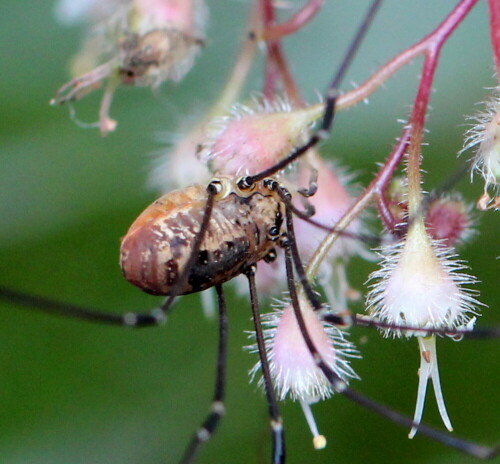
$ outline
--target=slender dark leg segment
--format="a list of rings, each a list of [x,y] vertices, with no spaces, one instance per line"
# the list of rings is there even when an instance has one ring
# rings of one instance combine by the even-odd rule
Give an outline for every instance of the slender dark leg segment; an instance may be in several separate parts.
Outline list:
[[[270,422],[273,438],[272,464],[283,464],[285,461],[285,444],[282,420],[279,414],[278,406],[270,372],[269,365],[261,323],[257,294],[255,283],[255,266],[245,271],[249,284],[252,311],[257,343],[261,364],[261,369],[263,377],[268,405],[269,413],[271,420]]]
[[[285,257],[288,285],[294,311],[301,333],[308,348],[316,364],[328,380],[336,392],[340,393],[356,403],[407,428],[410,428],[415,425],[412,419],[386,406],[376,402],[348,387],[347,383],[343,380],[326,364],[317,350],[307,330],[297,296],[293,274],[292,252],[289,245],[285,249]],[[492,459],[500,454],[500,446],[492,447],[488,447],[469,442],[445,432],[440,431],[420,422],[418,430],[422,434],[445,445],[480,459]]]
[[[500,338],[500,326],[480,328],[473,328],[469,329],[465,328],[426,328],[392,324],[374,319],[363,315],[357,314],[353,316],[352,325],[367,327],[373,327],[386,330],[392,330],[404,332],[418,332],[424,334],[435,334],[446,335],[459,338],[463,337],[475,339],[483,339]],[[331,314],[325,314],[323,317],[324,320],[333,324],[339,324],[338,316]]]
[[[300,256],[295,237],[292,212],[289,206],[290,200],[288,199],[289,193],[285,191],[282,187],[278,187],[278,193],[285,202],[285,209],[286,223],[287,237],[284,244],[285,248],[290,250],[291,256],[301,284],[311,305],[315,310],[319,310],[323,307],[319,299],[312,288],[307,278]]]
[[[307,198],[312,196],[317,192],[318,186],[317,182],[318,180],[318,171],[314,168],[311,173],[311,175],[308,188],[298,189],[298,193]]]
[[[226,305],[222,285],[218,284],[216,288],[218,296],[219,322],[219,338],[216,375],[215,385],[211,409],[209,413],[198,430],[193,436],[179,464],[188,464],[192,463],[202,444],[209,440],[213,435],[221,419],[225,412],[224,402],[226,378],[227,350],[227,316]]]
[[[172,287],[170,294],[162,305],[146,314],[131,312],[120,315],[63,303],[50,299],[30,295],[0,286],[0,299],[22,306],[52,314],[95,322],[102,324],[137,328],[158,325],[164,322],[175,298],[178,296],[180,290],[188,278],[196,259],[207,230],[212,213],[215,196],[217,192],[211,183],[206,190],[208,194],[200,230],[193,245],[192,252],[178,280]]]

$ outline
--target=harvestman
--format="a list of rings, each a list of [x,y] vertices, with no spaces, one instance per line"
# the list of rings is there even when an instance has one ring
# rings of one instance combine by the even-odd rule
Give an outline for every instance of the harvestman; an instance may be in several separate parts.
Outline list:
[[[280,416],[267,358],[255,283],[255,264],[261,260],[272,261],[276,256],[275,247],[284,248],[288,288],[301,333],[315,362],[336,391],[371,410],[407,427],[414,425],[412,420],[355,392],[322,359],[307,331],[299,305],[294,270],[313,308],[319,312],[322,306],[307,280],[300,258],[293,230],[293,214],[322,227],[292,205],[290,192],[273,176],[328,136],[333,122],[338,88],[382,0],[374,0],[327,91],[325,110],[321,126],[304,145],[297,148],[282,161],[260,173],[235,179],[225,176],[214,177],[206,187],[195,185],[166,194],[147,208],[132,225],[121,244],[121,266],[126,279],[148,293],[168,296],[163,305],[147,314],[128,313],[123,315],[110,314],[27,295],[0,287],[0,297],[45,311],[107,324],[131,327],[146,327],[163,322],[176,296],[200,291],[215,286],[218,297],[219,319],[219,341],[216,380],[211,411],[193,437],[181,460],[183,464],[192,462],[201,444],[210,438],[224,413],[225,371],[227,348],[227,326],[226,307],[222,284],[241,274],[248,277],[252,312],[268,405],[273,441],[272,464],[285,463],[285,445],[282,421]],[[418,430],[433,439],[479,458],[490,458],[496,456],[500,450],[473,444],[421,424]],[[322,311],[322,319],[338,325],[348,322],[381,327],[381,323],[358,317],[353,319]],[[300,192],[306,197],[315,189],[313,181],[308,192]],[[465,331],[444,331],[448,334],[461,334]],[[398,327],[402,329],[421,330],[410,327]],[[426,333],[443,331],[425,329]],[[493,332],[485,335],[497,335]]]

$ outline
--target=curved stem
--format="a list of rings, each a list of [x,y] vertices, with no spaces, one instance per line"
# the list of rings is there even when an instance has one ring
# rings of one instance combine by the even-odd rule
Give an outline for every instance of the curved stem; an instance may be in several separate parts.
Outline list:
[[[494,59],[497,78],[500,78],[500,3],[496,0],[488,0],[490,20],[490,32],[491,42],[493,50]]]
[[[382,66],[363,83],[357,88],[338,97],[337,102],[337,110],[349,107],[362,101],[368,97],[390,77],[394,74],[402,67],[420,55],[425,53],[438,44],[442,45],[453,31],[469,12],[472,7],[476,4],[478,0],[462,0],[453,10],[443,22],[431,33],[390,60]],[[490,3],[496,3],[496,0],[490,0]],[[498,6],[496,10],[500,10]]]
[[[337,239],[354,219],[359,216],[372,200],[382,192],[402,159],[407,147],[410,134],[410,130],[406,128],[401,138],[374,179],[371,183],[353,205],[336,224],[334,231],[328,234],[318,248],[311,259],[307,267],[306,272],[308,279],[314,278],[318,271],[321,264],[327,255],[331,247]]]
[[[312,20],[321,8],[325,0],[308,0],[308,2],[296,13],[286,21],[282,23],[272,25],[261,31],[256,31],[255,34],[257,39],[269,42],[278,40],[285,36],[292,34],[301,28],[311,20]]]
[[[278,77],[282,79],[286,94],[295,105],[301,106],[302,102],[299,92],[291,74],[290,73],[279,40],[274,40],[267,43],[267,55],[263,93],[266,98],[274,99],[276,92],[276,85]],[[258,0],[261,8],[263,28],[268,29],[274,25],[275,17],[275,11],[271,0]]]

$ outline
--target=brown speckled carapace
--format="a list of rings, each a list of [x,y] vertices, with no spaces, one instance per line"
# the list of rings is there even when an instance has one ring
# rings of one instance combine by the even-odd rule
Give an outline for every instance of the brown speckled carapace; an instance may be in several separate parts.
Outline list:
[[[201,291],[225,282],[242,273],[244,269],[273,254],[276,240],[280,234],[284,213],[284,206],[275,192],[266,187],[264,181],[256,182],[254,189],[240,190],[234,180],[226,177],[218,177],[209,183],[218,187],[210,220],[194,264],[186,281],[178,291],[179,295]],[[199,233],[208,196],[206,186],[197,184],[164,195],[153,203],[136,219],[123,239],[121,246],[121,268],[126,279],[148,293],[167,296],[178,279],[191,255],[195,238]]]

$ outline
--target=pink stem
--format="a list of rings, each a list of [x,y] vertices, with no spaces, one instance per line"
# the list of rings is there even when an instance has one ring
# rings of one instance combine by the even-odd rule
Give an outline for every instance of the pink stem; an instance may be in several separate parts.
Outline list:
[[[315,252],[308,264],[306,270],[308,279],[314,278],[319,270],[321,264],[328,254],[331,247],[342,233],[356,217],[358,217],[374,198],[379,197],[394,173],[405,154],[410,136],[410,131],[407,127],[403,132],[402,136],[375,177],[370,184],[356,200],[349,210],[345,212],[341,219],[335,224],[335,230],[327,235]]]
[[[302,102],[300,95],[293,79],[288,69],[281,47],[279,40],[275,40],[267,44],[268,50],[265,72],[265,77],[263,91],[264,96],[272,100],[276,95],[277,80],[280,76],[283,82],[286,94],[295,104],[300,106]],[[263,28],[266,29],[274,25],[275,17],[274,7],[271,0],[260,0],[262,15]]]
[[[425,54],[438,45],[439,49],[448,37],[468,13],[478,0],[462,0],[447,17],[436,29],[419,41],[394,57],[381,67],[363,83],[355,89],[340,96],[337,102],[337,107],[342,108],[350,106],[364,100],[389,78],[403,66],[421,54]],[[494,3],[498,3],[498,0],[490,0]],[[500,10],[498,5],[496,10]]]
[[[380,197],[385,190],[395,171],[402,159],[405,153],[409,143],[411,135],[411,131],[409,127],[404,129],[404,130],[397,144],[377,174],[374,180],[370,184],[366,190]]]
[[[384,225],[389,232],[394,232],[398,224],[391,211],[388,203],[386,198],[383,194],[378,197],[377,208],[381,219]]]
[[[408,153],[408,205],[410,217],[414,215],[420,210],[421,192],[420,156],[423,137],[423,133],[427,110],[435,72],[439,59],[439,55],[443,45],[451,34],[466,16],[478,0],[462,0],[430,36],[432,40],[425,38],[422,42],[426,42],[425,57],[423,68],[422,75],[409,122],[409,127],[411,127],[411,138]]]
[[[278,24],[271,25],[262,31],[262,33],[257,32],[257,35],[260,40],[269,41],[274,41],[291,34],[297,31],[310,21],[318,12],[322,6],[325,0],[309,0],[301,9],[285,22]]]
[[[489,7],[490,21],[490,32],[491,42],[493,50],[494,59],[497,78],[500,79],[500,2],[497,0],[488,0]]]

